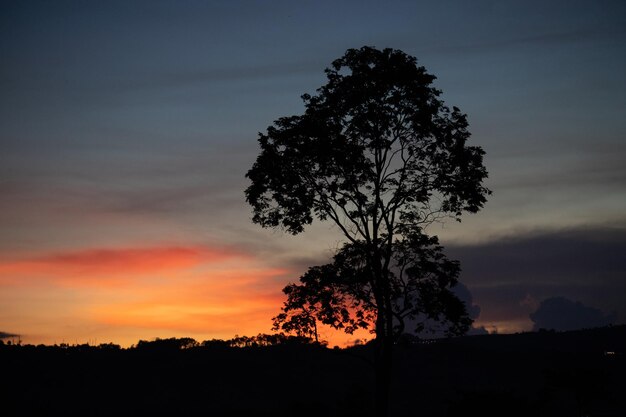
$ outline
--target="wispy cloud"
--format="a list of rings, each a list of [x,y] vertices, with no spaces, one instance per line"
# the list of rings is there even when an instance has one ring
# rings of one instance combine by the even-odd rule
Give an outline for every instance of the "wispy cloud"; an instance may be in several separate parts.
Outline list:
[[[524,36],[514,35],[499,38],[491,37],[487,40],[481,41],[466,41],[459,43],[451,43],[447,45],[441,45],[431,50],[438,53],[449,54],[490,52],[497,50],[525,46],[557,45],[569,43],[592,41],[597,41],[600,39],[611,39],[615,36],[621,35],[623,36],[626,31],[622,28],[595,27],[592,26],[573,30],[549,31]]]
[[[597,149],[578,151],[567,150],[559,151],[559,161],[557,165],[552,153],[557,151],[541,149],[534,154],[521,157],[517,156],[501,159],[495,180],[497,187],[502,190],[509,190],[513,189],[517,192],[532,190],[551,191],[555,193],[568,193],[575,189],[586,187],[593,190],[616,189],[622,189],[626,183],[626,167],[623,162],[626,155],[626,146],[619,144],[610,147],[605,144],[604,148],[597,145]]]
[[[273,78],[282,78],[291,76],[321,73],[324,67],[313,61],[298,61],[294,62],[277,63],[243,67],[218,67],[158,74],[152,73],[144,74],[133,80],[110,81],[112,86],[121,90],[143,90],[154,89],[177,88],[191,86],[221,84],[231,82],[237,82],[259,80],[265,80]]]
[[[98,285],[103,283],[103,279],[108,281],[130,279],[158,274],[188,271],[195,267],[210,264],[217,264],[233,258],[246,258],[247,255],[227,248],[198,246],[151,246],[146,247],[114,248],[97,248],[81,250],[49,253],[39,255],[23,256],[17,259],[4,259],[0,264],[0,283],[14,282],[22,282],[24,277],[38,277],[64,283],[68,285],[79,285],[83,284]]]
[[[122,268],[132,271],[148,271],[161,269],[180,268],[198,263],[200,259],[206,260],[213,260],[224,255],[224,251],[211,249],[188,247],[158,247],[152,248],[104,249],[97,249],[49,255],[35,259],[35,262],[43,263],[52,266],[85,268],[90,271],[99,272],[108,272]]]

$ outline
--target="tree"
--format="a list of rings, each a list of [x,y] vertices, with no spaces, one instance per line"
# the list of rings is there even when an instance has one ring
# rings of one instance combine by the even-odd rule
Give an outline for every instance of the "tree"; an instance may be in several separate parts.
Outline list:
[[[300,278],[300,284],[289,284],[282,290],[288,297],[280,314],[274,318],[274,329],[295,333],[299,336],[314,338],[318,342],[318,322],[344,331],[349,334],[360,328],[367,329],[373,327],[379,308],[375,295],[375,283],[371,279],[367,258],[367,248],[362,244],[347,244],[333,257],[333,263],[312,267]],[[418,333],[424,330],[431,321],[445,324],[445,333],[449,335],[465,334],[473,322],[468,316],[463,302],[452,293],[451,288],[458,282],[459,262],[447,259],[436,237],[430,237],[423,234],[413,234],[393,243],[391,267],[388,276],[391,294],[391,313],[393,317],[393,341],[397,342],[406,330]],[[407,330],[407,325],[414,326]]]
[[[436,242],[426,236],[424,230],[430,224],[448,218],[459,220],[463,212],[476,212],[483,206],[490,191],[481,184],[488,174],[483,164],[483,149],[465,145],[469,135],[466,116],[456,107],[448,108],[439,97],[441,93],[431,85],[435,77],[418,65],[416,59],[398,50],[364,47],[349,50],[325,70],[328,82],[317,90],[317,95],[303,95],[305,114],[280,118],[259,135],[261,151],[247,176],[252,182],[244,193],[253,210],[253,221],[264,227],[278,227],[296,235],[315,219],[332,221],[349,240],[331,264],[310,269],[305,275],[302,288],[295,286],[288,290],[295,294],[299,291],[323,289],[318,303],[302,303],[308,310],[300,318],[305,323],[311,323],[310,318],[326,314],[329,321],[348,330],[373,322],[377,349],[376,362],[376,393],[377,415],[386,415],[394,338],[401,322],[398,317],[398,270],[406,256],[433,260],[442,254]],[[447,263],[448,282],[452,286],[459,271]],[[426,273],[414,267],[415,282]],[[431,258],[422,256],[427,247],[431,252]],[[353,294],[349,288],[368,293]],[[347,283],[350,278],[354,280],[352,288]],[[308,298],[293,296],[294,301]],[[427,301],[427,291],[421,299]]]

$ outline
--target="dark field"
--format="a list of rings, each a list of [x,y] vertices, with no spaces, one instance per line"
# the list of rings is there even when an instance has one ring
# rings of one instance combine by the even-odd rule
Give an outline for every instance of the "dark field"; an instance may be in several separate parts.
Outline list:
[[[291,343],[270,346],[237,348],[218,343],[182,349],[167,343],[142,343],[139,347],[128,349],[84,346],[62,347],[0,345],[2,415],[10,416],[357,416],[368,416],[373,412],[373,369],[369,363],[372,357],[371,346],[363,346],[342,350],[327,349],[319,346]],[[561,333],[548,332],[464,337],[431,343],[399,344],[396,348],[391,415],[398,416],[626,416],[626,325],[605,328]]]

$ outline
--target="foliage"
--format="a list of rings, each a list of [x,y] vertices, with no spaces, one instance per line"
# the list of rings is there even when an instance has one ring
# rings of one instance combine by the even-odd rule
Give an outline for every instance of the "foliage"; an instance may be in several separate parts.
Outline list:
[[[236,335],[233,339],[228,340],[227,342],[230,347],[244,348],[253,347],[253,348],[260,347],[288,345],[304,345],[313,344],[314,342],[311,338],[300,336],[293,336],[280,333],[274,334],[260,334],[251,337],[245,336],[240,336]]]
[[[136,348],[145,350],[174,351],[192,348],[198,346],[198,342],[192,338],[187,337],[181,338],[177,338],[171,337],[173,338],[160,339],[162,338],[157,338],[153,341],[147,341],[141,340],[137,343]]]
[[[235,335],[234,338],[225,340],[219,339],[206,340],[199,343],[195,339],[187,337],[179,338],[168,338],[164,339],[158,338],[152,341],[140,340],[135,347],[135,349],[147,351],[177,351],[201,347],[204,348],[252,348],[285,345],[308,344],[314,343],[312,339],[305,337],[287,335],[279,333],[277,334],[259,334],[256,336],[243,336]]]
[[[261,152],[247,176],[253,183],[246,189],[246,196],[254,211],[253,220],[265,227],[281,226],[293,234],[304,231],[304,226],[311,223],[314,215],[321,220],[331,219],[342,229],[350,240],[363,239],[369,244],[389,244],[393,237],[417,226],[428,224],[444,215],[460,216],[463,211],[475,212],[481,208],[489,191],[480,184],[487,174],[482,164],[483,150],[478,147],[464,145],[469,136],[466,117],[456,106],[451,110],[439,99],[440,91],[430,86],[435,77],[416,65],[416,60],[399,51],[388,49],[382,51],[365,47],[358,50],[348,50],[344,57],[333,62],[332,67],[326,70],[329,83],[318,89],[318,96],[303,95],[306,110],[303,115],[279,118],[259,138]]]
[[[283,307],[283,312],[274,318],[274,329],[287,331],[317,339],[317,322],[322,323],[351,334],[358,328],[370,329],[373,333],[372,326],[379,308],[374,292],[375,283],[368,272],[364,245],[348,243],[334,257],[332,263],[310,268],[300,279],[300,284],[290,284],[283,289],[288,298]],[[406,330],[417,333],[423,330],[426,322],[433,321],[448,323],[447,333],[453,335],[464,334],[472,323],[466,315],[464,305],[449,289],[456,284],[460,268],[458,262],[449,259],[444,255],[436,237],[431,237],[421,234],[412,234],[404,240],[395,242],[393,249],[393,265],[388,276],[392,293],[391,302],[394,319],[394,341],[398,339]],[[413,325],[407,330],[407,325]]]
[[[466,117],[456,106],[450,109],[439,98],[441,92],[430,85],[434,79],[415,59],[398,50],[365,48],[349,50],[326,70],[328,82],[317,90],[317,96],[304,95],[304,115],[279,118],[259,138],[261,152],[247,175],[252,184],[246,189],[246,197],[253,209],[253,220],[265,227],[281,227],[293,234],[300,233],[315,218],[334,221],[349,241],[331,264],[312,268],[301,278],[302,284],[285,287],[288,298],[283,314],[275,321],[282,329],[309,336],[315,336],[315,319],[350,332],[374,320],[377,336],[393,337],[401,314],[414,315],[418,312],[433,316],[443,311],[444,298],[453,303],[450,293],[440,290],[457,282],[458,268],[449,262],[434,262],[436,258],[442,259],[441,248],[423,232],[426,226],[445,217],[459,219],[463,211],[476,212],[482,207],[490,191],[481,184],[488,174],[482,163],[483,149],[465,145],[469,135]],[[448,274],[448,278],[437,281],[422,278],[434,274],[440,278]],[[462,322],[458,329],[468,324],[463,315],[454,313]],[[412,281],[408,288],[403,288],[403,278]],[[348,266],[357,270],[347,273]]]

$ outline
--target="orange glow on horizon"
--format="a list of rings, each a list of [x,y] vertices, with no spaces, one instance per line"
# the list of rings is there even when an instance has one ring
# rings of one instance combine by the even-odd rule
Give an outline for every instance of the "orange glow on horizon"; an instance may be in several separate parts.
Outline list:
[[[246,253],[227,248],[196,246],[147,246],[132,248],[99,248],[26,256],[15,259],[4,258],[0,263],[0,302],[10,314],[0,316],[0,330],[21,334],[28,343],[51,343],[62,340],[86,341],[95,339],[128,345],[147,337],[169,337],[173,333],[178,337],[230,338],[237,334],[254,334],[270,332],[271,318],[279,312],[283,299],[282,288],[288,279],[289,271],[271,266]]]
[[[483,327],[488,332],[491,334],[507,334],[527,332],[532,330],[533,324],[530,319],[516,320],[502,320],[498,321],[488,320],[481,320],[479,319],[474,322],[473,326],[477,328]]]
[[[111,342],[129,346],[141,339],[148,340],[158,337],[192,337],[200,341],[214,338],[229,339],[237,335],[253,336],[262,333],[271,333],[272,318],[278,314],[285,298],[281,290],[287,282],[296,280],[291,271],[270,265],[244,252],[226,248],[193,246],[155,246],[112,248],[96,248],[38,254],[0,261],[0,303],[14,313],[0,317],[0,330],[20,334],[26,343],[102,343]],[[345,346],[372,336],[366,331],[350,335],[320,325],[320,338],[334,345]]]
[[[65,341],[80,343],[97,340],[129,346],[141,339],[148,340],[158,337],[192,337],[199,341],[213,338],[228,339],[238,334],[251,336],[272,332],[272,318],[279,313],[285,299],[282,289],[286,283],[297,279],[295,272],[272,265],[247,253],[227,248],[192,245],[188,246],[151,246],[128,248],[96,248],[34,255],[0,261],[0,305],[4,306],[0,319],[0,330],[21,335],[26,343],[54,343]],[[320,338],[331,345],[346,346],[374,337],[364,329],[351,335],[320,325]],[[483,326],[490,332],[508,333],[531,330],[532,322],[495,322],[477,320],[475,327]]]

